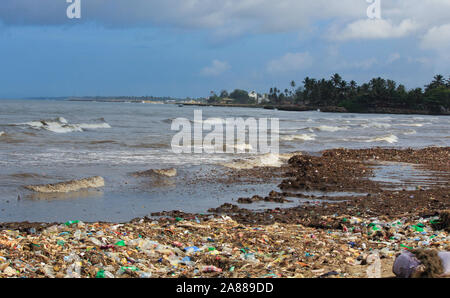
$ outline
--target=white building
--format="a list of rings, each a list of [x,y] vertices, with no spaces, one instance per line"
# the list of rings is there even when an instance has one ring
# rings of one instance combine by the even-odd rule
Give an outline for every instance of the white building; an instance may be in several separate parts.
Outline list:
[[[265,103],[270,101],[267,93],[266,93],[262,95],[258,98],[258,104]]]
[[[266,93],[262,95],[257,93],[256,91],[252,91],[248,93],[249,98],[255,100],[256,103],[259,104],[269,102],[269,98],[267,93],[266,95]]]
[[[258,96],[257,92],[253,91],[249,92],[248,95],[249,97],[257,102],[258,102]]]

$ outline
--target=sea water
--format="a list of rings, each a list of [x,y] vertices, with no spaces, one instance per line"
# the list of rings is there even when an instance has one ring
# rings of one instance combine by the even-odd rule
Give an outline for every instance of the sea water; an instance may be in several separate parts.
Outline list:
[[[178,117],[193,119],[195,110],[202,109],[203,119],[236,117],[279,118],[280,154],[299,151],[311,153],[338,147],[351,148],[386,147],[391,148],[420,148],[428,146],[450,146],[450,117],[439,116],[367,114],[348,114],[309,112],[294,112],[245,108],[183,106],[164,104],[86,102],[55,100],[0,100],[0,222],[15,221],[61,221],[73,219],[88,221],[125,221],[154,212],[168,210],[181,210],[189,212],[205,212],[209,208],[233,201],[240,197],[259,195],[265,196],[276,187],[277,180],[271,183],[226,185],[221,183],[214,183],[214,176],[229,166],[236,169],[241,161],[244,168],[260,165],[279,166],[279,160],[270,155],[261,156],[245,154],[176,154],[172,152],[171,141],[176,132],[171,130],[171,122]],[[102,189],[91,189],[69,194],[47,195],[32,193],[24,189],[24,185],[53,183],[92,176],[103,176],[106,184]],[[133,172],[172,167],[177,169],[178,177],[150,179],[132,177]],[[213,180],[197,179],[197,176],[208,176]]]

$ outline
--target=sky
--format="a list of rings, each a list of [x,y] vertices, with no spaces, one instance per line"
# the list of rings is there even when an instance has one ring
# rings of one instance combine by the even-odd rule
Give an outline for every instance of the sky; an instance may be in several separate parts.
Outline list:
[[[379,76],[395,80],[409,88],[422,87],[437,74],[450,75],[450,0],[180,0],[0,0],[0,98],[76,96],[104,96],[121,95],[138,96],[207,97],[213,89],[218,93],[223,89],[231,91],[236,88],[263,93],[275,86],[284,90],[293,79],[299,85],[305,77],[328,78],[336,72],[348,81],[352,80],[362,83]],[[66,12],[72,1],[80,1],[81,18],[69,18]]]

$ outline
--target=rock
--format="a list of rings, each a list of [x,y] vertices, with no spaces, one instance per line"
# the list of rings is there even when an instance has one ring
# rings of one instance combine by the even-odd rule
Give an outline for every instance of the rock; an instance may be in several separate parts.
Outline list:
[[[446,211],[442,211],[439,215],[439,219],[435,222],[432,225],[435,230],[444,230],[448,232],[450,231],[450,210],[444,210]]]
[[[154,170],[155,173],[164,176],[171,177],[175,177],[177,174],[177,170],[175,168],[172,168],[168,169],[164,169]]]
[[[54,184],[36,185],[25,186],[25,188],[36,192],[45,193],[65,193],[77,191],[81,189],[90,188],[95,188],[104,187],[105,183],[103,178],[99,176],[94,177],[86,178],[78,180],[73,180]]]

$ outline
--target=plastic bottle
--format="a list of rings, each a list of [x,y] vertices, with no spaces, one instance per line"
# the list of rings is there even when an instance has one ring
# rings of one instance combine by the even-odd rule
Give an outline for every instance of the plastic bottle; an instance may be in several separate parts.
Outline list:
[[[73,253],[67,256],[64,256],[64,261],[70,263],[71,263],[75,261],[80,261],[80,259],[78,255]]]
[[[93,237],[90,237],[89,240],[94,244],[98,246],[102,246],[102,245],[101,241]]]
[[[82,233],[81,232],[80,230],[76,230],[74,234],[74,237],[76,240],[80,240],[81,238]]]
[[[76,261],[68,267],[66,274],[66,278],[80,278],[81,276],[81,262],[77,261]]]
[[[222,272],[222,269],[220,268],[218,268],[214,266],[204,266],[201,271],[204,272]]]
[[[139,274],[140,278],[151,278],[152,274],[149,272],[142,272]]]
[[[366,271],[368,279],[369,278],[381,278],[381,261],[378,253],[376,253],[369,255],[367,258],[367,263],[369,263],[370,264]]]

